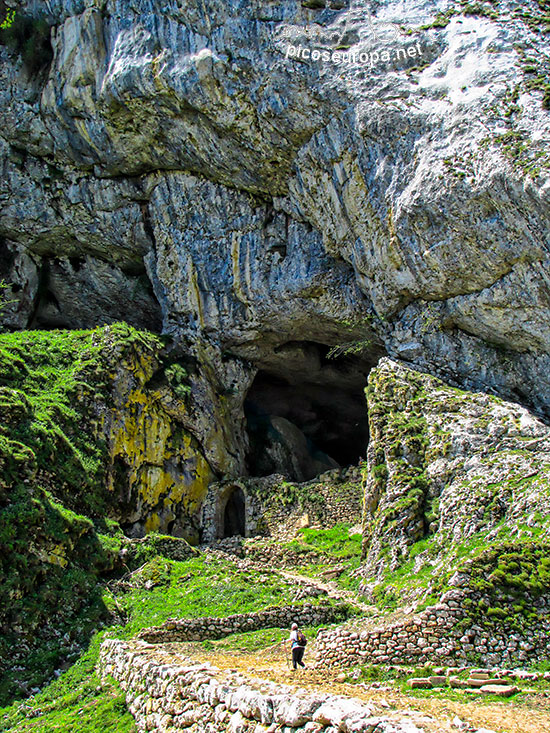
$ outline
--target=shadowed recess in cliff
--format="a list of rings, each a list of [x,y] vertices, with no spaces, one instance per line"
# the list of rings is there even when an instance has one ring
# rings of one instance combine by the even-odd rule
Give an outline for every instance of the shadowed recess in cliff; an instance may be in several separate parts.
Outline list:
[[[237,486],[227,500],[224,511],[224,517],[223,538],[239,535],[244,537],[246,533],[245,526],[245,497],[243,491]]]
[[[312,342],[290,342],[276,349],[271,360],[258,372],[244,403],[249,441],[248,468],[250,475],[259,476],[280,473],[293,480],[302,481],[308,480],[331,468],[356,464],[365,455],[368,442],[368,416],[364,390],[373,359],[366,356],[346,355],[330,359],[330,347]]]

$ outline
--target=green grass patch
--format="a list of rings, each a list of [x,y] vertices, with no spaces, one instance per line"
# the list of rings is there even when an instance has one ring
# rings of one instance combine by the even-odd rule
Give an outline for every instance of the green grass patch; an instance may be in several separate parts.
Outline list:
[[[257,652],[266,650],[288,639],[289,633],[289,629],[273,628],[268,628],[255,631],[233,634],[220,640],[200,642],[201,647],[208,651],[217,650],[226,650],[237,651],[247,653]],[[325,627],[317,626],[310,626],[301,628],[310,643],[314,640],[319,629]],[[282,659],[286,656],[288,659],[288,647],[281,646],[280,648],[275,648],[272,653]]]
[[[350,524],[341,523],[327,529],[304,528],[299,530],[299,537],[287,544],[289,548],[299,552],[300,550],[319,552],[337,560],[359,559],[361,554],[362,535],[359,533],[349,534]]]
[[[123,638],[130,638],[143,628],[159,625],[171,617],[192,618],[207,616],[222,617],[237,613],[247,613],[261,610],[267,607],[286,605],[292,600],[296,585],[267,570],[263,572],[253,571],[243,573],[231,564],[206,556],[201,556],[184,562],[177,562],[159,558],[148,563],[135,581],[140,586],[127,592],[105,597],[105,603],[115,611],[115,607],[127,617],[127,623],[120,631]]]
[[[0,708],[0,731],[32,731],[36,733],[50,733],[54,731],[77,731],[81,733],[134,733],[136,729],[133,719],[126,707],[124,693],[113,680],[101,682],[97,675],[95,668],[98,659],[99,645],[103,635],[96,635],[87,650],[75,664],[55,681],[50,684],[40,693],[22,702],[16,703],[6,708]]]
[[[287,605],[293,597],[295,584],[267,570],[243,572],[230,562],[205,555],[184,561],[176,561],[160,556],[151,559],[127,580],[112,583],[101,599],[105,607],[124,618],[124,622],[95,635],[87,651],[57,680],[46,686],[39,694],[0,710],[0,731],[31,730],[41,731],[68,730],[83,731],[134,731],[132,719],[127,712],[119,687],[111,682],[101,685],[94,670],[97,661],[100,642],[107,634],[128,640],[144,628],[161,624],[169,618],[187,618],[203,616],[222,617],[237,613],[248,613],[261,610],[269,606]],[[216,646],[252,651],[264,648],[286,636],[288,629],[268,629],[236,635],[216,642],[202,642],[205,650]],[[52,653],[57,653],[60,641],[56,636]],[[313,638],[316,629],[307,630],[309,638]],[[319,602],[309,597],[301,602]],[[41,658],[39,667],[43,670],[45,661]]]
[[[323,580],[323,572],[334,570],[335,566],[343,567],[343,572],[333,579],[342,588],[348,590],[357,590],[359,581],[354,572],[360,565],[362,541],[362,533],[349,533],[353,526],[347,523],[340,523],[329,529],[304,528],[299,531],[294,539],[284,544],[284,549],[296,555],[300,558],[296,571],[303,575]]]

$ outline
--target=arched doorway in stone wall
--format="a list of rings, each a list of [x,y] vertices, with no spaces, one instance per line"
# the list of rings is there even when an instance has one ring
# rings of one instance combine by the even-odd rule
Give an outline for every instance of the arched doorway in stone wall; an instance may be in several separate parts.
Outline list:
[[[222,538],[225,538],[239,535],[244,537],[246,530],[246,504],[244,492],[240,487],[235,486],[228,495],[223,512],[223,526],[219,528],[222,530],[220,534]]]

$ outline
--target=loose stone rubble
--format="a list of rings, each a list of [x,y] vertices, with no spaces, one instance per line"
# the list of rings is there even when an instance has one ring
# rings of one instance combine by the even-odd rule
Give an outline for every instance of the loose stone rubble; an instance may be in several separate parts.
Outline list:
[[[411,678],[407,681],[411,689],[427,689],[440,688],[448,686],[455,689],[460,689],[467,693],[480,693],[491,694],[503,697],[510,697],[518,692],[519,688],[511,683],[511,679],[522,679],[521,675],[514,671],[494,669],[485,671],[471,671],[467,679],[462,679],[453,674],[454,669],[448,668],[445,675],[434,675],[426,677]]]

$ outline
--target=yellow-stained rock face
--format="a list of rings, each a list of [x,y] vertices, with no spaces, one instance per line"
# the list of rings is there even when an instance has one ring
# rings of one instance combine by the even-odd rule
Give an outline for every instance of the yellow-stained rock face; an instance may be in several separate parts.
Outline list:
[[[65,553],[65,547],[62,545],[56,545],[47,556],[47,562],[54,565],[64,568],[68,566],[68,560]]]
[[[109,475],[109,490],[119,494],[123,507],[127,507],[126,517],[121,514],[120,521],[134,526],[128,530],[137,535],[153,531],[158,531],[184,537],[190,541],[198,541],[198,526],[195,516],[205,495],[213,474],[196,441],[173,415],[165,410],[162,401],[163,390],[148,390],[147,383],[154,372],[155,358],[140,354],[136,359],[122,365],[115,376],[113,392],[115,407],[107,416],[104,424],[113,468]]]
[[[194,554],[183,538],[198,542],[200,504],[214,470],[221,471],[215,457],[224,458],[223,446],[212,452],[209,428],[229,435],[229,417],[222,426],[218,411],[206,409],[209,393],[201,392],[201,363],[179,350],[177,358],[166,352],[167,339],[119,323],[88,331],[62,330],[0,333],[0,573],[4,603],[0,603],[0,626],[5,632],[0,640],[0,658],[14,660],[14,650],[19,650],[20,670],[30,658],[43,660],[31,674],[49,678],[60,661],[52,653],[51,640],[68,634],[84,645],[97,626],[111,616],[102,598],[100,585],[151,553],[174,552],[179,560]],[[17,677],[17,682],[0,685],[0,704],[23,690]],[[158,536],[130,544],[122,534],[139,537],[155,530],[177,536],[169,539]]]

